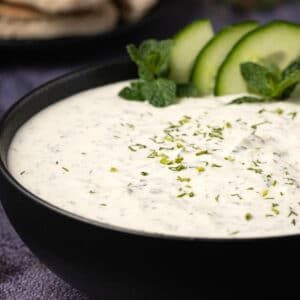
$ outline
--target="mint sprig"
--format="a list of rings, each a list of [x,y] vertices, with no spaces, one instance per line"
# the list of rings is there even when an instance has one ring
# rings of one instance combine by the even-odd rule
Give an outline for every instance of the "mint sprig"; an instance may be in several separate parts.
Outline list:
[[[290,97],[290,96],[300,82],[300,58],[298,58],[289,65],[288,67],[281,71],[278,66],[274,65],[274,64],[268,67],[257,64],[252,62],[247,62],[240,65],[241,73],[247,85],[248,91],[262,97],[243,97],[233,100],[230,104],[254,103],[257,102],[269,102],[279,100],[284,100]]]
[[[151,39],[145,41],[137,48],[135,45],[131,44],[127,46],[127,50],[129,55],[133,62],[135,62],[138,68],[138,72],[140,79],[147,81],[155,80],[160,77],[164,77],[168,76],[169,70],[170,51],[172,46],[173,42],[172,40],[167,40],[159,41]]]
[[[167,40],[159,41],[151,39],[145,41],[138,47],[132,44],[126,47],[131,60],[137,65],[140,80],[130,83],[130,86],[124,88],[119,92],[119,96],[127,100],[136,101],[144,101],[148,100],[151,105],[158,107],[164,107],[176,103],[178,97],[194,97],[198,95],[198,89],[191,83],[177,85],[176,82],[168,78],[170,65],[170,52],[173,42],[172,40]]]

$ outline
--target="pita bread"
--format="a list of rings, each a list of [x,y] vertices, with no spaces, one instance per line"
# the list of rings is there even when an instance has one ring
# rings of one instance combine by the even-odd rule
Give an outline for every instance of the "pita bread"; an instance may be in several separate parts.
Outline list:
[[[48,13],[57,13],[75,11],[79,11],[92,9],[96,7],[99,7],[109,1],[107,0],[4,0],[4,2],[15,4],[27,5]]]
[[[118,0],[118,3],[121,9],[121,14],[123,19],[128,22],[135,22],[142,18],[152,7],[158,3],[158,0]]]
[[[23,6],[15,6],[3,4],[0,3],[0,38],[13,39],[19,39],[50,38],[70,36],[90,35],[112,30],[118,22],[118,10],[112,3],[108,2],[94,11],[71,14],[55,15],[50,15],[44,14],[36,10],[27,8]]]

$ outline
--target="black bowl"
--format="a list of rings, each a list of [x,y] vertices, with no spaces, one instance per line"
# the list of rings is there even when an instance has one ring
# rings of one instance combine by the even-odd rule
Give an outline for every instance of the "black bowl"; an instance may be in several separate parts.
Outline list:
[[[90,221],[50,205],[29,192],[16,182],[7,169],[7,154],[10,143],[17,129],[32,116],[47,106],[63,98],[85,90],[110,83],[137,77],[135,68],[129,61],[107,65],[88,68],[57,79],[37,89],[16,103],[2,120],[0,126],[0,190],[2,203],[11,222],[20,236],[36,256],[54,272],[71,284],[97,299],[188,299],[210,299],[215,296],[232,297],[243,286],[247,295],[259,292],[260,296],[280,293],[276,286],[283,288],[282,278],[289,279],[289,287],[297,277],[292,274],[299,266],[298,254],[300,244],[298,235],[284,237],[253,239],[203,239],[177,238],[159,235],[154,235],[107,226]],[[283,291],[285,296],[293,290],[290,288]]]

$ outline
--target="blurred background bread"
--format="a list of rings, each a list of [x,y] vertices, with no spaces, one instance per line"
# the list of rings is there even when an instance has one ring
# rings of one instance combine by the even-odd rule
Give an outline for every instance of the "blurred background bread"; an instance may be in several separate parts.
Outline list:
[[[104,4],[109,1],[107,0],[5,0],[5,2],[13,4],[20,4],[27,5],[48,13],[58,13],[84,10],[96,8],[103,4]]]
[[[118,25],[120,21],[131,22],[137,21],[145,15],[158,1],[156,0],[4,0],[0,1],[0,38],[11,39],[43,39],[68,36],[72,36],[91,35],[111,31]]]
[[[113,3],[108,2],[95,9],[74,14],[45,14],[34,9],[21,6],[8,6],[5,4],[0,4],[0,36],[6,38],[21,38],[25,39],[36,38],[48,38],[79,35],[86,35],[99,33],[111,30],[115,27],[118,21],[119,12]]]
[[[136,21],[139,19],[150,9],[159,1],[157,0],[118,0],[117,3],[120,8],[122,18],[127,21],[132,22]]]

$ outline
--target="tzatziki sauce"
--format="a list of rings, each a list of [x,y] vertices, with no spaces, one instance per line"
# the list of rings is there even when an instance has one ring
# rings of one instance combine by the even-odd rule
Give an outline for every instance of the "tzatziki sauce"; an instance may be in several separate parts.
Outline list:
[[[262,237],[295,234],[300,232],[300,113],[298,101],[233,105],[227,104],[238,96],[181,99],[177,104],[157,109],[146,102],[128,101],[118,98],[118,93],[128,82],[122,82],[85,91],[53,104],[35,115],[18,130],[10,146],[8,157],[9,170],[22,186],[45,201],[59,208],[90,220],[127,229],[182,237],[227,238]]]

